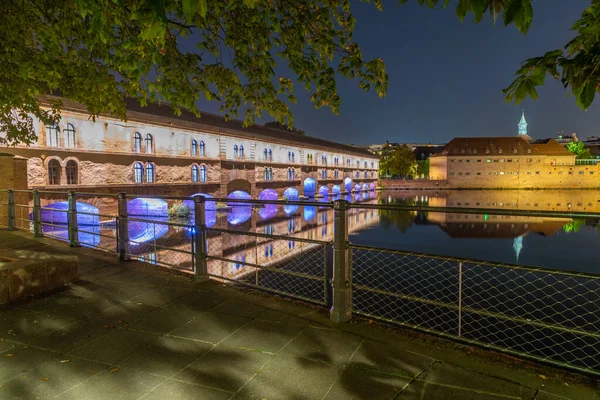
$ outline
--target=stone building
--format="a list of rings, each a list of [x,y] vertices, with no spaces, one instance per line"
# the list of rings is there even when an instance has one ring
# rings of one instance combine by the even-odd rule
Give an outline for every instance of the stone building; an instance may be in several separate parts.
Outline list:
[[[447,187],[458,188],[509,188],[518,189],[541,188],[600,188],[600,165],[578,165],[573,154],[552,139],[530,143],[520,135],[516,137],[499,137],[455,138],[445,147],[443,152],[433,155],[430,159],[430,179],[446,181]]]
[[[256,197],[264,188],[276,189],[280,197],[286,188],[292,187],[303,193],[305,187],[312,191],[331,192],[335,185],[352,190],[368,187],[378,179],[378,158],[365,150],[308,136],[271,129],[256,125],[245,129],[240,121],[226,121],[222,117],[205,113],[199,118],[185,109],[178,117],[169,106],[154,104],[143,107],[133,101],[127,101],[127,121],[103,115],[91,120],[83,105],[64,99],[60,123],[56,126],[46,126],[39,121],[33,121],[38,139],[33,145],[4,148],[0,151],[27,158],[27,183],[29,188],[63,190],[165,195],[188,195],[200,192],[223,197],[236,190],[242,190]]]

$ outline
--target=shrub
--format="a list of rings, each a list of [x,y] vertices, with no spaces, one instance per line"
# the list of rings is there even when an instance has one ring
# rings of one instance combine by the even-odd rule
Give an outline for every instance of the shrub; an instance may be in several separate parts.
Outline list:
[[[188,206],[184,204],[181,202],[175,202],[168,210],[168,214],[169,218],[189,218],[191,217],[192,209]]]

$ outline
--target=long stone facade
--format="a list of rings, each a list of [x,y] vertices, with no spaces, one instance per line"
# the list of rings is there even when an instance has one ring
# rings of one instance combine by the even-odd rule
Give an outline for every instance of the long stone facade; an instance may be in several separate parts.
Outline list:
[[[574,155],[552,139],[531,143],[520,137],[478,138],[455,138],[447,145],[442,153],[433,155],[430,159],[430,180],[440,181],[445,188],[482,188],[525,189],[600,188],[600,164],[579,165]]]
[[[215,115],[205,114],[200,118],[185,110],[177,117],[169,106],[152,104],[144,108],[133,102],[128,102],[127,122],[104,115],[91,120],[84,107],[63,98],[63,109],[58,126],[46,126],[39,121],[34,121],[38,141],[32,145],[3,148],[3,152],[27,158],[27,188],[115,193],[119,191],[142,194],[187,195],[200,192],[223,197],[236,190],[244,190],[256,198],[263,189],[272,188],[281,196],[286,188],[293,187],[303,194],[305,182],[313,187],[316,192],[324,185],[330,193],[336,184],[344,191],[344,180],[352,179],[352,187],[368,185],[378,180],[378,158],[365,150],[294,133],[255,126],[244,128],[240,121],[227,121]]]

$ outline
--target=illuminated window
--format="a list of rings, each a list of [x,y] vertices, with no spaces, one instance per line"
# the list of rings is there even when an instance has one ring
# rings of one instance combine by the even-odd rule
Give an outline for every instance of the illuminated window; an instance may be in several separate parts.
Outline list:
[[[202,165],[200,168],[200,181],[202,182],[206,182],[207,180],[207,171],[206,166]]]
[[[491,159],[486,159],[486,160],[487,163],[491,163],[492,162]]]
[[[506,172],[502,171],[501,170],[500,175],[505,175],[505,173]]]
[[[263,152],[265,162],[266,161],[268,160],[268,152],[266,148],[265,148]]]
[[[53,159],[49,161],[48,166],[48,181],[49,185],[60,185],[61,173],[61,166],[58,160],[54,159]]]
[[[240,159],[244,159],[244,149],[243,145],[240,145],[239,152]]]
[[[192,182],[198,182],[199,174],[199,169],[197,165],[193,165],[191,171],[191,176]]]
[[[142,164],[143,163],[137,162],[134,165],[134,182],[137,183],[142,183],[143,181],[143,176],[144,168]]]
[[[238,147],[237,145],[238,144],[234,145],[234,158],[238,158]]]
[[[154,183],[155,181],[155,167],[153,163],[147,163],[146,166],[146,183]]]
[[[197,157],[198,151],[198,144],[196,140],[195,139],[191,141],[191,156],[193,157]]]
[[[204,141],[200,141],[200,155],[201,157],[205,157],[206,155],[206,150],[205,143]]]

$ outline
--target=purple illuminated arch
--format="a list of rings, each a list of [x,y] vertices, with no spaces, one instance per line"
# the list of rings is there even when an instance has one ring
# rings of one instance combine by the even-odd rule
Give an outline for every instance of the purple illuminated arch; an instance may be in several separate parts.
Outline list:
[[[238,199],[243,200],[250,200],[252,196],[248,193],[243,191],[238,190],[233,192],[228,195],[227,194],[227,199],[234,200]],[[248,203],[237,203],[233,201],[231,201],[227,203],[228,206],[247,207],[251,207],[252,205]]]
[[[369,186],[370,191],[371,190],[375,190],[375,183],[372,182]]]
[[[274,204],[267,204],[260,208],[258,212],[258,213],[261,218],[261,219],[265,220],[273,218],[277,215],[278,211],[278,206]]]
[[[304,181],[304,196],[311,197],[315,197],[316,183],[315,179],[311,178],[306,178]]]
[[[217,211],[216,202],[212,200],[207,200],[209,199],[213,199],[214,197],[208,194],[204,193],[197,193],[190,196],[188,197],[191,197],[204,196],[206,200],[205,201],[205,210],[208,211]],[[194,210],[194,201],[192,200],[185,200],[184,199],[183,204],[187,206],[192,210]]]
[[[293,188],[287,188],[284,192],[284,197],[288,200],[295,201],[299,199],[299,193],[297,189]]]
[[[332,191],[331,191],[334,196],[339,196],[341,192],[341,189],[339,185],[335,185],[332,187]]]
[[[324,185],[320,187],[318,193],[324,196],[328,196],[329,192],[329,190],[327,186]]]
[[[230,224],[235,225],[239,225],[247,221],[251,218],[252,212],[252,207],[241,206],[237,205],[239,206],[234,206],[228,211],[227,216],[227,220]]]
[[[367,183],[363,183],[362,188],[363,191],[368,191],[369,189],[369,185]]]
[[[344,190],[348,192],[349,192],[352,190],[352,186],[353,182],[351,178],[347,177],[344,181]]]
[[[354,185],[354,191],[358,191],[357,192],[361,190],[361,185],[357,183],[357,184]]]
[[[266,189],[261,192],[260,193],[258,197],[259,200],[269,201],[278,200],[278,195],[275,189]]]
[[[41,221],[47,223],[62,225],[68,224],[68,201],[62,201],[45,205],[41,210]],[[99,224],[98,208],[83,202],[76,202],[77,218],[78,225],[95,226]],[[30,219],[33,219],[33,214],[30,212]]]

